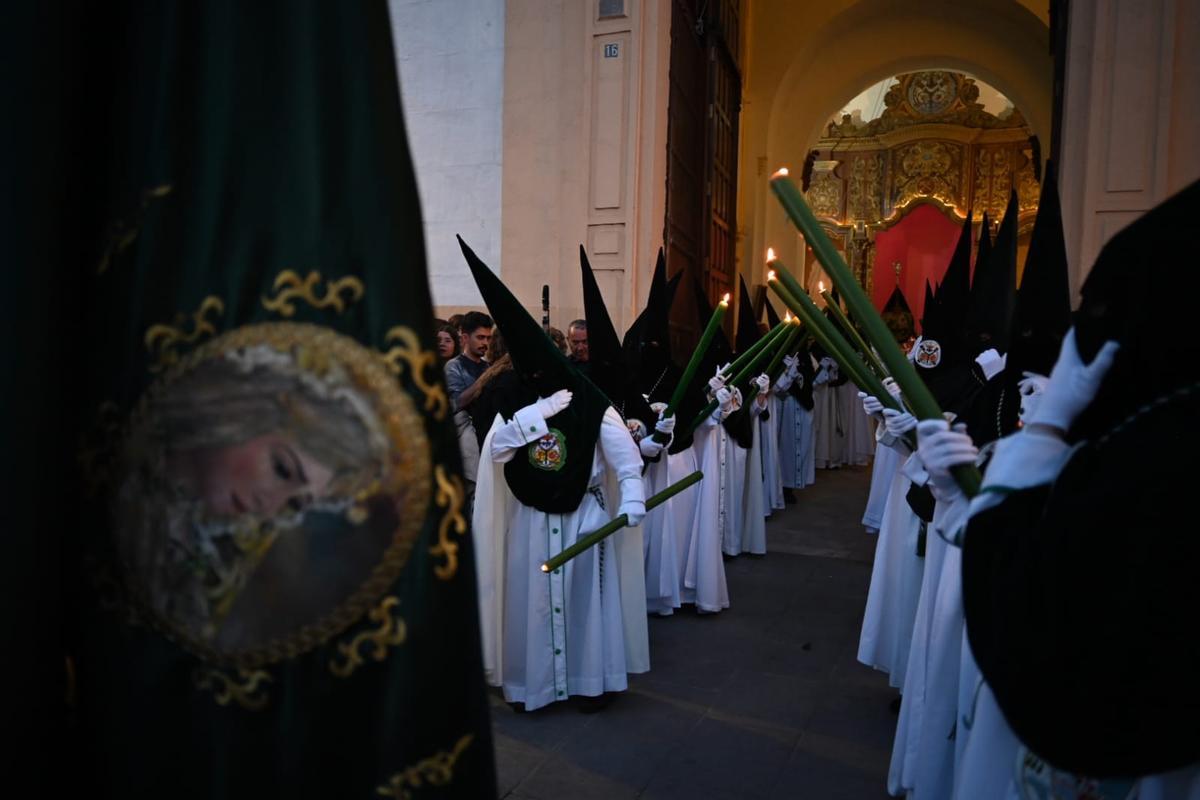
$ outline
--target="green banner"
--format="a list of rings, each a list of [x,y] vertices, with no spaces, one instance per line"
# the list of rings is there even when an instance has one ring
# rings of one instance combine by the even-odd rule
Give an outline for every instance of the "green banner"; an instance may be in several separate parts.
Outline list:
[[[203,3],[145,2],[111,11],[112,40],[92,143],[104,237],[84,271],[88,339],[78,344],[87,430],[79,456],[89,491],[86,529],[77,532],[81,582],[78,623],[68,643],[83,763],[72,763],[99,797],[262,798],[495,797],[494,765],[479,642],[475,573],[464,482],[433,334],[420,211],[401,107],[385,0],[344,3],[215,0]]]

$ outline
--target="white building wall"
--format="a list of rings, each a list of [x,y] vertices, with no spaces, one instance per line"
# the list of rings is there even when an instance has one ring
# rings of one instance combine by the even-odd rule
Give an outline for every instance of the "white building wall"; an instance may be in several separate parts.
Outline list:
[[[401,85],[402,102],[420,195],[431,290],[435,307],[448,311],[483,305],[454,237],[460,233],[487,264],[500,272],[502,125],[505,0],[388,0]]]

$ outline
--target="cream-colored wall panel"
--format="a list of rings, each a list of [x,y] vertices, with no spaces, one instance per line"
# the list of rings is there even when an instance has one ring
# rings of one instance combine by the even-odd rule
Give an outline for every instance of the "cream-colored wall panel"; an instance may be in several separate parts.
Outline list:
[[[1102,89],[1094,99],[1100,103],[1102,131],[1107,140],[1103,171],[1105,192],[1145,192],[1152,191],[1158,121],[1158,94],[1154,89],[1158,84],[1159,60],[1155,58],[1112,58],[1110,54],[1135,53],[1152,54],[1161,52],[1162,27],[1161,2],[1118,2],[1103,4],[1101,12],[1104,16],[1102,23],[1110,29],[1106,50],[1098,60],[1103,73]]]
[[[617,33],[592,37],[592,60],[593,64],[590,151],[590,207],[594,210],[612,210],[624,207],[626,179],[626,144],[628,132],[630,33]]]
[[[588,227],[588,241],[587,248],[589,257],[615,256],[619,257],[623,255],[624,249],[624,225],[594,225]]]

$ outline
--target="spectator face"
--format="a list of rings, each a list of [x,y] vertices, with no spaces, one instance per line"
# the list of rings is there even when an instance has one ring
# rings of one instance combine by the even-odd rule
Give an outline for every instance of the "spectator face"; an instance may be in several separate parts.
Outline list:
[[[439,331],[437,335],[437,351],[439,356],[443,359],[449,359],[455,355],[455,343],[453,338],[449,332],[445,331]]]
[[[572,355],[577,360],[583,362],[587,362],[589,357],[588,338],[586,329],[574,327],[569,330],[568,337],[568,341]]]
[[[483,358],[487,355],[488,349],[492,336],[492,329],[489,327],[480,327],[469,333],[464,333],[464,350],[472,360],[478,360]]]

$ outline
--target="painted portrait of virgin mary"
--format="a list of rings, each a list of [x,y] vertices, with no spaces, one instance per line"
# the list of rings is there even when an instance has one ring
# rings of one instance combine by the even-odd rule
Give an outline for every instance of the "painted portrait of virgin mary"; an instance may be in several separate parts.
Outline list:
[[[132,431],[116,508],[117,542],[128,575],[151,613],[184,637],[218,653],[243,653],[281,641],[337,611],[372,575],[395,542],[409,497],[397,471],[405,460],[363,375],[328,351],[305,343],[288,347],[266,342],[221,350],[174,377],[149,396]]]

